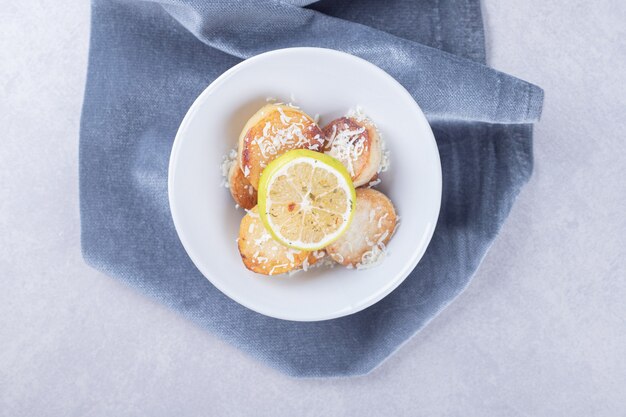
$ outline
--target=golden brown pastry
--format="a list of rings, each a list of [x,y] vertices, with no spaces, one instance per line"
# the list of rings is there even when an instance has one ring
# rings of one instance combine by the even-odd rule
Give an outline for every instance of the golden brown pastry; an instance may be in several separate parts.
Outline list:
[[[257,203],[257,191],[244,176],[236,160],[232,164],[228,174],[228,182],[230,191],[233,198],[237,204],[245,209],[252,209]]]
[[[240,226],[238,244],[239,251],[244,265],[250,270],[254,272],[266,275],[276,275],[304,268],[315,263],[324,256],[322,251],[311,252],[295,250],[282,245],[274,240],[271,235],[267,232],[258,215],[256,206],[243,217]]]
[[[268,104],[263,107],[246,123],[239,138],[238,151],[239,164],[246,179],[257,189],[261,172],[272,160],[292,149],[307,149],[322,152],[325,141],[321,130],[310,116],[298,109],[290,106],[277,104]]]
[[[323,130],[326,140],[324,152],[341,161],[351,175],[355,187],[366,185],[378,174],[382,159],[382,150],[381,139],[374,123],[362,115],[361,117],[344,117],[331,121]]]
[[[337,240],[325,248],[327,252],[333,260],[345,266],[358,268],[370,266],[378,262],[384,254],[386,246],[395,230],[397,219],[395,210],[391,202],[382,192],[369,188],[361,188],[356,190],[356,208],[352,222],[346,232]]]

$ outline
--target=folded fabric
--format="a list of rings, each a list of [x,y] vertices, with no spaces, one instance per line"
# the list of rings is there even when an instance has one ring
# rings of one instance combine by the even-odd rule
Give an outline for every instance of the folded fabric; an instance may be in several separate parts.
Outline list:
[[[494,123],[527,123],[537,121],[541,111],[542,93],[540,88],[482,65],[360,24],[322,14],[316,11],[286,4],[278,1],[243,1],[237,0],[213,2],[198,0],[167,0],[162,2],[164,8],[199,39],[208,45],[238,58],[247,58],[269,50],[297,46],[313,46],[341,50],[363,58],[386,70],[405,86],[431,118],[478,121]],[[375,14],[388,13],[383,2]]]
[[[434,1],[391,0],[320,1],[202,1],[170,0],[161,2],[94,0],[92,4],[92,30],[88,75],[81,126],[80,179],[83,257],[93,266],[136,287],[267,364],[295,376],[342,376],[366,373],[378,365],[457,296],[468,283],[511,208],[513,200],[532,172],[532,123],[539,118],[543,93],[538,87],[484,66],[484,40],[478,0]],[[167,164],[175,132],[190,104],[211,81],[240,60],[268,50],[294,46],[318,46],[341,50],[365,58],[389,72],[409,90],[431,121],[441,156],[444,182],[442,210],[434,237],[422,261],[400,287],[374,306],[352,316],[316,323],[301,323],[277,320],[254,313],[225,297],[196,270],[177,239],[167,204]]]

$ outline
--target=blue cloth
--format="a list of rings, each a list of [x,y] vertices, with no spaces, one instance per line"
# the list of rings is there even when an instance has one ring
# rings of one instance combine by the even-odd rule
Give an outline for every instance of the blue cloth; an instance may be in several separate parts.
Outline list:
[[[309,2],[305,1],[227,1],[165,0],[161,2],[96,0],[92,1],[92,28],[88,75],[81,126],[80,151],[80,184],[83,256],[91,265],[143,291],[258,359],[290,375],[304,377],[363,375],[373,369],[435,316],[465,288],[507,216],[516,196],[532,172],[532,125],[540,116],[543,93],[538,87],[486,67],[482,24],[479,0],[354,0]],[[167,197],[167,170],[169,154],[178,125],[194,99],[215,78],[242,59],[272,49],[292,46],[319,46],[341,50],[363,57],[388,71],[409,90],[431,121],[441,156],[444,180],[442,210],[435,234],[423,259],[401,286],[377,304],[355,315],[323,322],[303,323],[277,320],[254,313],[225,297],[196,270],[179,243],[170,215]]]

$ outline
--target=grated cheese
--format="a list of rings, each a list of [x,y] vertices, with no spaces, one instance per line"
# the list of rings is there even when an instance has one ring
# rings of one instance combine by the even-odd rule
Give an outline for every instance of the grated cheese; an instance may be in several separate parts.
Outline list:
[[[259,218],[259,217],[258,213],[256,213],[251,210],[245,209],[246,213],[252,218]]]
[[[270,234],[266,233],[264,233],[260,238],[256,239],[254,239],[255,244],[258,245],[262,245],[262,244],[271,240],[271,238]]]
[[[278,268],[282,268],[288,266],[288,264],[280,264],[273,266],[270,270],[269,275],[273,275],[276,269]]]
[[[376,179],[376,180],[369,182],[368,186],[371,187],[373,187],[381,183],[381,179],[379,178]]]
[[[380,167],[379,168],[378,173],[385,172],[389,170],[391,162],[390,161],[390,151],[386,149],[386,144],[385,142],[379,134],[381,146],[381,150],[382,154]]]
[[[282,123],[286,125],[290,122],[291,118],[292,117],[288,117],[284,112],[282,108],[278,107],[278,111],[280,114],[280,119]]]
[[[374,126],[378,135],[380,143],[381,149],[381,163],[378,170],[378,173],[387,171],[390,167],[390,153],[386,145],[384,138],[377,125],[371,121],[367,115],[363,111],[362,107],[357,105],[354,109],[349,110],[346,116],[354,119],[360,122],[368,122]]]
[[[361,106],[357,105],[354,109],[349,109],[345,117],[349,117],[354,119],[360,122],[367,121],[369,121],[369,119],[365,114]]]
[[[381,245],[385,239],[389,234],[389,233],[386,229],[384,232],[379,238],[377,242],[377,245]]]
[[[394,228],[391,234],[393,236],[396,232],[401,222],[400,220],[400,216],[398,215],[396,215],[396,223]]]
[[[368,149],[365,137],[363,134],[366,130],[365,128],[360,128],[353,130],[348,129],[348,125],[344,124],[342,129],[337,129],[337,125],[333,125],[332,132],[328,139],[325,153],[341,161],[347,168],[351,176],[355,177],[354,162]]]
[[[333,268],[338,264],[330,257],[326,257],[311,265],[309,265],[309,269],[318,268]]]
[[[385,218],[388,217],[388,213],[385,213],[384,215],[380,217],[378,221],[378,225],[377,225],[379,229],[382,227],[382,223]]]
[[[378,265],[382,262],[386,255],[386,248],[384,244],[380,243],[374,246],[373,246],[371,250],[364,253],[361,258],[361,262],[356,265],[357,270],[370,268]]]
[[[222,158],[222,162],[220,166],[221,173],[222,179],[221,185],[225,187],[225,188],[229,188],[229,179],[228,179],[230,171],[233,165],[237,163],[237,153],[236,149],[231,149],[228,154],[224,155]]]
[[[277,155],[280,151],[286,147],[291,148],[299,148],[316,146],[316,144],[311,145],[309,140],[303,132],[304,126],[310,122],[306,117],[302,116],[293,121],[293,117],[287,117],[282,109],[278,109],[281,121],[284,126],[269,125],[266,125],[261,136],[254,138],[252,142],[258,146],[260,152],[264,159]],[[319,146],[323,144],[323,138],[315,136]],[[310,125],[308,127],[310,131],[314,127]]]

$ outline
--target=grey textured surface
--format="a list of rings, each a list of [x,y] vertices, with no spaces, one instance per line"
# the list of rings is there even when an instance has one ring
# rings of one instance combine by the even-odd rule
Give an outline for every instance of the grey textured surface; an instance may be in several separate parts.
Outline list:
[[[535,128],[535,172],[469,289],[443,313],[376,371],[365,377],[340,380],[294,380],[268,368],[123,285],[85,266],[80,257],[77,182],[78,123],[85,75],[89,28],[87,3],[73,0],[65,2],[3,2],[0,6],[0,123],[3,133],[0,166],[0,416],[57,415],[337,415],[520,415],[616,416],[625,414],[626,382],[626,169],[625,122],[626,4],[620,1],[576,2],[532,0],[516,4],[485,0],[484,11],[490,65],[543,86],[546,92],[543,121]]]

